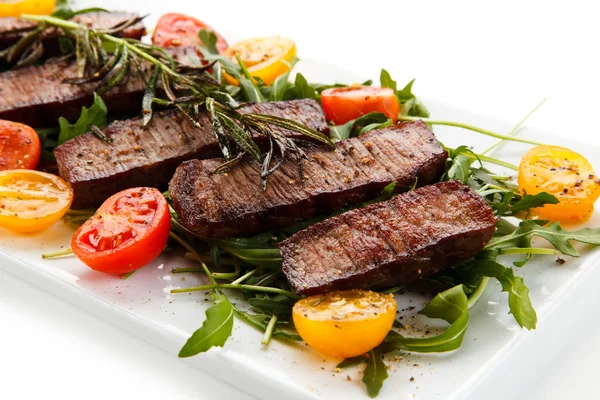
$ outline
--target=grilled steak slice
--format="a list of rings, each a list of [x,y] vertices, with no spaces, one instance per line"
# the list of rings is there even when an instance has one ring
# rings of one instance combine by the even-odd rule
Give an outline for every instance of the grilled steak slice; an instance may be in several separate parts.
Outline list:
[[[467,259],[479,253],[494,234],[496,220],[492,210],[483,198],[458,181],[451,181],[423,187],[395,197],[387,201],[352,210],[311,226],[278,243],[283,260],[283,271],[294,290],[298,293],[310,295],[336,290],[354,288],[367,289],[414,283],[456,263]]]
[[[0,51],[12,45],[36,27],[35,22],[12,17],[0,18]],[[121,12],[94,12],[75,16],[72,20],[77,23],[85,25],[91,28],[102,29],[111,28],[121,23],[129,20],[138,16],[137,14]],[[59,35],[59,30],[55,28],[48,28],[43,34],[44,55],[46,58],[59,55],[59,49],[57,39]],[[140,22],[131,26],[120,32],[118,36],[128,38],[139,39],[145,35],[146,31],[143,24]]]
[[[419,121],[370,132],[360,137],[337,142],[335,151],[318,148],[308,149],[307,153],[312,160],[303,162],[304,182],[299,180],[296,162],[289,160],[269,178],[267,188],[263,191],[260,184],[260,164],[252,159],[243,160],[227,174],[212,174],[216,167],[221,164],[222,160],[194,160],[181,164],[169,185],[174,206],[186,227],[204,237],[222,237],[248,235],[291,225],[304,219],[329,213],[338,209],[372,199],[381,194],[386,185],[396,181],[396,191],[405,191],[412,187],[416,180],[422,185],[438,181],[443,172],[447,154],[424,123]]]
[[[72,78],[76,76],[76,64],[72,62],[54,62],[50,59],[46,64],[0,73],[0,119],[24,123],[34,127],[57,125],[58,120],[61,116],[73,121],[79,117],[82,106],[89,106],[93,101],[93,94],[98,84],[93,82],[81,85],[69,84],[61,82],[66,78]],[[136,71],[132,69],[132,74],[126,83],[113,88],[102,96],[110,112],[134,113],[140,111],[143,93],[146,85]],[[195,59],[200,62],[193,48],[178,48],[171,50],[173,57],[181,61],[190,62]],[[148,73],[149,67],[144,64],[142,73]]]
[[[203,115],[200,120],[200,128],[195,128],[189,119],[176,110],[168,110],[155,114],[150,125],[144,128],[140,118],[114,122],[103,131],[113,142],[109,144],[88,133],[66,142],[54,150],[60,175],[71,184],[74,190],[73,208],[83,208],[98,204],[118,191],[137,186],[161,187],[166,185],[181,162],[194,158],[209,158],[221,156],[208,115]],[[327,132],[327,126],[324,115],[318,103],[313,100],[297,100],[285,102],[275,102],[247,105],[239,110],[244,113],[259,113],[285,117],[304,124],[318,131]],[[265,137],[256,137],[257,141],[267,143]],[[283,131],[289,136],[293,134]]]

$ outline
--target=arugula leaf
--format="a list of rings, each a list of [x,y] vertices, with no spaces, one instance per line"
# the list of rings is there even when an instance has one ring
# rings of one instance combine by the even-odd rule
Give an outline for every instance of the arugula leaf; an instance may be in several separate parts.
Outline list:
[[[64,117],[60,117],[59,120],[60,132],[58,138],[58,143],[59,145],[71,139],[86,133],[89,129],[89,125],[94,125],[99,127],[103,127],[107,125],[107,115],[108,111],[104,102],[100,96],[94,93],[94,102],[90,108],[83,107],[79,118],[75,124],[71,124]]]
[[[536,236],[544,238],[560,252],[563,254],[574,257],[579,257],[579,253],[569,241],[576,241],[588,244],[596,245],[600,245],[600,228],[585,228],[574,231],[569,231],[562,229],[559,222],[554,222],[548,226],[539,226],[546,221],[525,220],[521,222],[515,231],[510,234],[504,236],[492,238],[485,248],[486,250],[499,249],[513,247],[531,247],[532,238]]]
[[[380,75],[380,83],[382,87],[384,87],[391,88],[395,93],[397,90],[397,83],[391,77],[388,71],[384,69],[382,69]]]
[[[207,51],[211,54],[218,55],[219,53],[216,45],[217,41],[217,37],[215,33],[211,30],[205,29],[199,30],[198,36]]]
[[[430,114],[422,102],[413,94],[412,89],[415,79],[411,80],[403,89],[397,91],[397,82],[392,79],[388,71],[383,68],[380,74],[380,82],[381,86],[390,88],[394,90],[401,105],[401,116],[411,116],[428,118]]]
[[[512,268],[508,268],[492,259],[474,259],[456,268],[458,269],[479,276],[496,278],[500,283],[504,292],[508,292],[509,308],[515,319],[520,326],[530,330],[535,329],[537,321],[537,314],[531,303],[529,296],[529,290],[525,284],[522,277],[515,276]]]
[[[371,130],[384,128],[392,125],[392,120],[390,119],[382,113],[375,112],[371,112],[360,117],[354,120],[349,121],[342,125],[330,127],[330,135],[333,141],[338,141],[347,139],[350,137],[354,137],[359,136]]]
[[[510,206],[510,210],[513,214],[522,211],[526,211],[530,209],[542,206],[546,204],[556,204],[560,201],[554,196],[546,192],[542,192],[535,195],[527,195],[522,198]]]
[[[363,377],[362,381],[366,387],[368,395],[372,398],[376,397],[379,393],[383,385],[383,383],[388,377],[387,367],[384,362],[380,354],[372,350],[368,353],[367,364],[363,373]]]
[[[446,180],[459,180],[463,183],[467,183],[471,174],[471,165],[477,157],[473,151],[466,146],[463,145],[453,150],[449,148],[450,157],[447,162],[446,171]]]
[[[258,309],[269,312],[276,315],[281,316],[290,316],[292,312],[292,308],[295,303],[295,301],[286,296],[281,295],[274,298],[260,298],[256,297],[248,299],[248,303],[252,306]]]
[[[290,85],[288,81],[291,72],[298,60],[297,58],[293,58],[290,64],[290,69],[286,72],[277,77],[273,83],[269,95],[269,101],[279,101],[283,100],[287,89]]]
[[[222,296],[219,302],[206,310],[206,319],[203,323],[202,327],[193,333],[181,350],[179,354],[180,358],[190,357],[206,351],[215,346],[222,347],[231,335],[233,327],[233,320],[234,310],[232,305],[226,297]]]
[[[298,73],[295,79],[294,90],[296,94],[296,98],[302,99],[303,98],[308,98],[313,99],[319,101],[320,97],[316,90],[308,83],[306,79],[302,74]]]

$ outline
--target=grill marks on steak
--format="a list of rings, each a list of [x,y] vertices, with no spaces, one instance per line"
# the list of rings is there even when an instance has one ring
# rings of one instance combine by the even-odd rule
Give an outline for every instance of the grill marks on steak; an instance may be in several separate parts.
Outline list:
[[[75,120],[80,116],[82,106],[90,106],[93,101],[93,95],[98,83],[91,83],[80,85],[63,83],[63,79],[76,77],[76,62],[54,62],[50,60],[46,64],[0,73],[0,119],[24,123],[33,127],[48,126],[56,125],[59,117],[64,117],[71,121]],[[133,67],[132,74],[126,82],[113,88],[102,96],[110,113],[134,113],[140,111],[145,84]],[[176,60],[186,63],[200,62],[194,48],[168,49]],[[146,65],[142,65],[143,74],[148,74],[150,68]]]
[[[177,170],[170,184],[170,188],[173,204],[186,227],[204,237],[242,236],[284,227],[317,215],[321,215],[377,197],[389,183],[397,182],[396,191],[404,191],[410,189],[417,179],[420,186],[438,181],[443,172],[447,154],[424,123],[418,121],[370,132],[360,137],[337,142],[335,151],[319,148],[313,148],[306,151],[312,161],[303,161],[304,181],[299,180],[296,162],[287,160],[282,167],[269,177],[267,188],[263,191],[260,184],[260,163],[250,159],[243,160],[227,174],[213,174],[214,169],[224,160],[194,160],[183,163]]]
[[[202,114],[199,122],[200,128],[196,128],[189,119],[177,110],[172,109],[161,112],[156,112],[150,124],[145,129],[140,118],[114,122],[104,129],[105,135],[113,141],[109,144],[88,133],[68,141],[56,148],[54,153],[56,157],[60,175],[71,184],[74,190],[73,208],[83,208],[99,204],[111,195],[127,188],[139,186],[161,187],[166,185],[181,162],[194,158],[211,158],[220,156],[213,129],[207,114]],[[259,113],[285,117],[304,124],[317,131],[326,132],[327,126],[324,115],[318,103],[313,100],[295,100],[295,101],[249,104],[238,110],[243,113]],[[267,145],[266,137],[255,137],[258,142]],[[285,134],[291,135],[291,133],[281,130]]]
[[[347,212],[313,225],[278,243],[283,260],[283,271],[295,292],[306,295],[355,288],[367,289],[414,283],[458,262],[465,260],[479,253],[494,234],[496,220],[492,210],[483,198],[458,181],[451,181],[423,187],[395,197],[390,200]]]
[[[90,28],[101,29],[107,29],[139,16],[137,14],[122,12],[92,12],[73,17],[72,21],[86,26]],[[0,51],[15,43],[29,32],[37,25],[35,22],[13,17],[0,18]],[[59,54],[59,49],[57,41],[59,34],[59,30],[55,28],[48,28],[43,34],[44,56],[49,57],[54,56]],[[140,39],[147,33],[143,24],[144,23],[140,22],[127,28],[118,34],[119,37]]]

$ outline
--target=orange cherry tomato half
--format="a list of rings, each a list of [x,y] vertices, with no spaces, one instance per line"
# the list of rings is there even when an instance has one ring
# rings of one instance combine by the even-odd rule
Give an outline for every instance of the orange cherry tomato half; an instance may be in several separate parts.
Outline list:
[[[340,125],[360,117],[371,112],[377,112],[382,113],[396,122],[400,109],[400,104],[394,92],[391,88],[387,88],[364,86],[357,85],[343,88],[333,88],[324,90],[321,95],[323,109],[328,120],[336,125]]]
[[[35,130],[24,124],[4,120],[0,120],[0,171],[18,169],[36,169],[40,158],[41,148],[40,140]]]
[[[38,171],[16,170],[0,171],[0,226],[15,232],[24,233],[30,233],[42,231],[61,219],[69,209],[73,198],[73,192],[69,185],[58,176]]]
[[[190,16],[174,13],[162,15],[158,22],[151,41],[156,45],[163,47],[183,47],[199,45],[203,45],[198,36],[199,32],[204,29],[213,31],[217,37],[217,41],[216,45],[217,49],[221,54],[229,47],[225,39],[209,26],[201,21]]]
[[[307,344],[323,354],[333,357],[348,358],[363,355],[380,344],[385,339],[393,324],[397,307],[394,296],[365,290],[347,290],[312,296],[298,301],[293,308],[293,320],[298,333]]]
[[[296,45],[294,41],[277,36],[268,37],[254,38],[238,42],[227,50],[224,55],[237,64],[237,59],[236,55],[240,57],[252,77],[256,77],[262,79],[267,85],[271,85],[279,76],[289,71],[292,61],[296,56]],[[234,85],[238,85],[237,80],[224,72],[224,76],[227,82]]]
[[[531,149],[522,157],[519,167],[518,183],[521,192],[532,195],[542,192],[546,192],[553,195],[559,200],[559,204],[549,204],[535,210],[541,218],[569,223],[576,223],[585,221],[593,214],[594,204],[600,195],[600,182],[588,160],[581,155],[569,149],[557,146],[538,146]]]
[[[23,14],[29,14],[44,15],[51,14],[54,12],[56,5],[56,0],[9,0],[7,1],[0,1],[0,17],[17,17]]]
[[[144,187],[128,189],[114,195],[105,201],[93,216],[80,227],[73,236],[71,246],[74,253],[79,259],[94,270],[114,274],[124,274],[140,268],[157,258],[163,250],[169,237],[170,227],[170,215],[167,202],[157,189]]]

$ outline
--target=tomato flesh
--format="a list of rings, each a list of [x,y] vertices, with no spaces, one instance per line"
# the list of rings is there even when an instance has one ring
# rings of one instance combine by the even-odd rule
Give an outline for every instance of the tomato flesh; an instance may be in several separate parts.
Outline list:
[[[203,45],[198,36],[199,32],[204,29],[213,31],[217,37],[217,41],[216,45],[217,49],[221,54],[229,47],[224,38],[208,25],[201,21],[190,16],[174,13],[162,15],[158,22],[151,41],[156,45],[163,47],[185,47],[199,45]]]
[[[559,204],[549,204],[535,210],[541,218],[570,223],[582,222],[590,218],[594,209],[594,204],[600,195],[600,182],[588,160],[581,155],[569,149],[557,146],[538,146],[531,149],[522,157],[519,167],[518,183],[521,192],[532,195],[542,192],[546,192],[553,195],[559,200]]]
[[[25,170],[0,171],[0,226],[15,232],[24,233],[38,232],[47,228],[62,218],[70,207],[73,197],[73,191],[66,182],[57,176],[37,171]]]
[[[39,162],[41,151],[41,146],[39,138],[36,132],[30,127],[26,125],[14,122],[4,120],[0,120],[0,171],[18,169],[35,169]]]
[[[118,193],[107,199],[94,215],[79,228],[73,237],[71,246],[76,256],[91,268],[102,272],[121,274],[133,271],[146,265],[158,257],[163,250],[169,237],[170,227],[170,217],[167,202],[159,191],[153,188],[133,188]]]
[[[373,112],[377,112],[382,113],[395,122],[400,111],[400,104],[394,92],[391,88],[387,88],[364,86],[357,85],[343,88],[332,88],[324,90],[321,95],[323,109],[328,120],[337,125],[344,124],[361,116]]]
[[[348,358],[362,355],[379,345],[387,335],[391,328],[395,318],[396,308],[396,303],[393,296],[375,292],[362,290],[349,290],[308,297],[297,302],[293,308],[293,321],[298,332],[306,343],[321,353],[333,357]]]

